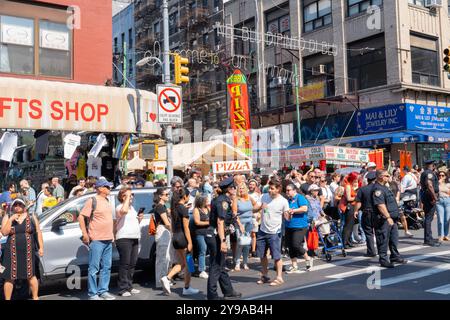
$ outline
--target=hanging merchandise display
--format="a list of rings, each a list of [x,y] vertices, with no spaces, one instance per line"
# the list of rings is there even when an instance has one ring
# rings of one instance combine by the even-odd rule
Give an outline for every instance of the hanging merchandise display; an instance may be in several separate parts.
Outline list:
[[[71,158],[75,151],[78,146],[80,145],[81,141],[81,137],[78,135],[73,134],[69,134],[64,137],[64,158],[67,159],[71,159]]]
[[[69,177],[74,174],[76,175],[77,174],[76,169],[77,171],[77,163],[81,153],[81,148],[79,147],[77,147],[75,151],[69,161],[66,162],[66,166],[69,176]]]
[[[121,154],[123,145],[124,137],[125,136],[118,136],[116,144],[115,151],[113,155],[114,158],[116,159],[120,159]]]
[[[78,180],[86,177],[86,160],[83,154],[81,152],[79,159],[78,157],[77,166],[76,175]]]
[[[14,152],[17,146],[18,141],[18,137],[16,133],[10,132],[5,132],[2,136],[0,140],[0,160],[11,162],[13,158]]]
[[[35,153],[38,154],[44,154],[44,155],[48,154],[49,141],[50,131],[46,130],[37,130],[34,134],[35,140],[36,138],[35,149]]]
[[[105,135],[103,134],[99,134],[99,135],[97,138],[96,142],[90,151],[88,155],[91,156],[97,157],[103,147],[107,144],[107,140]]]
[[[95,177],[97,178],[101,176],[102,163],[102,159],[99,157],[97,157],[89,156],[87,161],[88,175],[89,176]]]

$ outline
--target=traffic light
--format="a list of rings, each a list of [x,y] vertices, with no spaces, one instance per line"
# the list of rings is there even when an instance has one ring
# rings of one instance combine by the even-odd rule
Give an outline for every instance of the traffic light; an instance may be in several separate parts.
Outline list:
[[[444,65],[443,69],[447,72],[450,72],[450,47],[444,49],[444,57],[443,62],[444,60]]]
[[[187,65],[189,62],[188,58],[181,57],[179,54],[174,54],[174,72],[175,84],[179,85],[180,84],[185,83],[189,83],[189,76],[188,78],[189,68],[188,69]]]

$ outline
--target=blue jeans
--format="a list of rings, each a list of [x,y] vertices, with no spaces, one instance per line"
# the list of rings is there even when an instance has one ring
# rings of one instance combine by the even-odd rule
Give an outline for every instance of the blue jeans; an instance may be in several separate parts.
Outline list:
[[[199,255],[198,256],[198,261],[199,265],[198,270],[200,272],[202,272],[206,270],[205,256],[206,258],[207,245],[205,239],[206,236],[202,235],[196,235],[196,237],[198,248]]]
[[[237,233],[237,238],[238,242],[237,244],[236,255],[234,258],[235,262],[236,260],[236,265],[240,265],[240,260],[241,254],[243,257],[243,264],[248,264],[248,259],[251,245],[243,246],[239,245],[239,237],[241,236],[241,232],[239,228],[238,227],[236,231]],[[253,229],[253,225],[252,220],[248,220],[250,221],[246,221],[240,222],[244,225],[244,229],[247,234],[250,235]]]
[[[450,197],[445,197],[447,198],[440,198],[438,202],[437,203],[438,225],[438,236],[441,237],[447,236],[449,235],[450,213]]]
[[[89,257],[88,280],[88,295],[91,297],[96,295],[100,295],[104,293],[109,291],[109,285],[111,272],[112,258],[112,240],[106,241],[92,241],[89,246]],[[97,286],[97,274],[99,274],[99,282]]]

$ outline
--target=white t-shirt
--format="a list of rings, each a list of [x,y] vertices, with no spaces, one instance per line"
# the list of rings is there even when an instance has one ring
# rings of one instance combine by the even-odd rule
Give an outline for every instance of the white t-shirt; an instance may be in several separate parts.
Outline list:
[[[81,137],[77,135],[71,134],[69,134],[64,137],[64,158],[67,159],[71,159],[76,149],[80,144],[81,140]]]
[[[263,210],[262,215],[262,219],[261,223],[260,230],[268,234],[276,234],[281,232],[283,213],[289,210],[289,204],[287,200],[282,196],[278,195],[275,199],[271,198],[269,194],[263,194],[261,201],[263,205],[267,203],[267,207]]]
[[[130,208],[127,214],[123,215],[119,218],[116,219],[116,240],[121,239],[139,239],[141,234],[140,229],[139,222],[137,218],[137,213],[134,207],[130,206]],[[116,217],[118,217],[118,214],[123,205],[122,203],[116,207]]]
[[[37,198],[36,203],[36,207],[35,214],[39,217],[41,214],[42,216],[43,204],[44,200],[48,197],[42,192],[41,191]]]
[[[261,202],[261,194],[260,194],[256,192],[251,192],[253,193],[249,193],[249,196],[258,204],[262,203]]]
[[[88,176],[92,176],[97,178],[101,176],[102,159],[99,157],[95,157],[89,156],[87,162],[88,172]]]

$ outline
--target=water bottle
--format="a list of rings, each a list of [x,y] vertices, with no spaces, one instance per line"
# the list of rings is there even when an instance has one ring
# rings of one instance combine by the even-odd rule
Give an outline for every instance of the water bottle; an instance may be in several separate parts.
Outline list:
[[[189,273],[191,273],[191,274],[195,272],[195,269],[194,260],[192,256],[193,255],[189,253],[186,257],[187,265]]]

